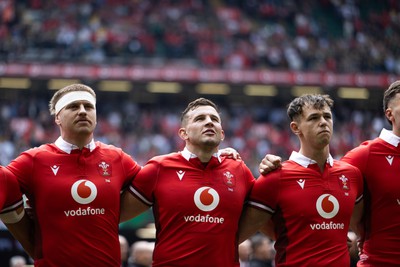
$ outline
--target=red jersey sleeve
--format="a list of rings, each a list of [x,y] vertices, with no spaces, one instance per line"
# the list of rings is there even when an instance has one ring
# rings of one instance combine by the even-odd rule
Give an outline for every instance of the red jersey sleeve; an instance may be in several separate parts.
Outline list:
[[[126,174],[125,176],[124,187],[126,190],[126,187],[130,185],[134,177],[138,174],[141,169],[141,166],[136,163],[132,157],[124,152],[123,151],[121,157],[122,159],[121,163],[123,166],[123,170],[125,170]]]
[[[348,163],[356,167],[360,170],[363,175],[366,169],[369,155],[369,141],[363,143],[359,146],[351,150],[345,155],[342,157],[341,161],[347,162]]]
[[[23,204],[21,191],[20,190],[19,185],[16,178],[10,171],[3,167],[0,167],[0,207],[1,213],[6,212],[17,209],[19,207]]]
[[[153,194],[157,180],[159,168],[159,161],[152,159],[144,166],[142,168],[138,173],[133,180],[131,184],[130,191],[140,199],[147,205],[152,205],[154,201]]]
[[[254,185],[249,198],[249,204],[254,207],[263,210],[272,214],[275,212],[276,206],[278,201],[279,191],[279,182],[280,174],[281,170],[277,170],[265,175],[259,176]]]
[[[22,153],[7,166],[7,167],[16,177],[23,193],[28,193],[32,185],[31,183],[31,179],[33,170],[33,162],[34,164],[33,158],[34,157],[28,152],[33,150],[29,150]]]

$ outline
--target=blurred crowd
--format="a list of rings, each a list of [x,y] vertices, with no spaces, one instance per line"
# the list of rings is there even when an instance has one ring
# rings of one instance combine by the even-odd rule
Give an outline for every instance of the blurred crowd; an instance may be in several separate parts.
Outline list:
[[[144,240],[140,240],[134,241],[131,245],[127,238],[123,235],[119,235],[120,246],[121,252],[121,263],[122,261],[121,267],[152,267],[152,262],[153,256],[152,256],[155,244],[156,243]]]
[[[356,72],[400,74],[400,1],[394,0],[366,1],[353,0],[162,0],[0,0],[0,62],[30,62],[141,65],[181,65],[204,68],[247,69],[266,69],[302,71],[321,71],[343,73]],[[152,156],[181,150],[184,144],[177,134],[180,124],[180,112],[185,107],[159,106],[141,106],[129,101],[118,103],[106,103],[99,101],[103,104],[98,106],[98,123],[94,139],[120,147],[143,166]],[[299,145],[297,139],[289,130],[285,107],[265,106],[226,106],[221,107],[226,137],[221,146],[236,148],[256,177],[260,160],[268,153],[279,155],[287,160],[292,150],[297,150]],[[6,165],[26,149],[56,140],[59,133],[48,111],[47,99],[33,98],[12,101],[0,99],[0,165]],[[363,141],[377,136],[386,123],[383,113],[365,110],[355,110],[348,106],[334,104],[334,132],[330,153],[337,159]],[[254,245],[247,250],[255,252],[257,241],[264,242],[269,251],[268,258],[272,265],[271,240],[259,240],[255,238],[245,243]],[[244,258],[251,259],[250,253]]]
[[[98,122],[94,139],[118,146],[131,155],[139,164],[143,165],[153,156],[177,151],[183,148],[184,143],[178,136],[177,132],[180,126],[180,112],[185,107],[173,106],[161,106],[157,105],[142,107],[128,100],[117,103],[113,101],[104,101],[100,100],[97,106],[98,116]],[[232,147],[239,151],[243,159],[256,176],[258,176],[258,166],[261,159],[268,153],[279,155],[287,160],[292,150],[298,150],[298,142],[296,137],[290,132],[285,107],[276,107],[265,105],[248,107],[230,106],[220,106],[223,125],[226,135],[221,147]],[[59,132],[55,127],[54,118],[49,113],[46,99],[32,97],[28,99],[15,101],[0,101],[0,165],[6,165],[23,151],[29,148],[48,142],[53,142],[59,137]],[[378,112],[354,110],[347,106],[342,106],[338,103],[334,108],[334,133],[331,145],[331,153],[335,158],[339,158],[352,148],[358,145],[364,140],[377,137],[381,129],[385,124],[383,112]]]
[[[124,64],[184,64],[195,67],[238,69],[277,69],[309,71],[400,73],[400,2],[396,0],[364,1],[354,0],[199,0],[56,0],[1,0],[0,5],[0,62],[30,61],[59,63],[66,62]]]

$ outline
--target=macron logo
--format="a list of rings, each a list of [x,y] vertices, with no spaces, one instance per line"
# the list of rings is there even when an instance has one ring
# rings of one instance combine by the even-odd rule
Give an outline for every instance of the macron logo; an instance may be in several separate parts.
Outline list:
[[[390,155],[389,155],[385,157],[389,164],[392,165],[393,159],[394,157]]]
[[[180,170],[176,172],[178,176],[179,179],[182,180],[185,173],[184,171]]]
[[[54,175],[56,176],[59,169],[59,166],[54,165],[50,167],[52,168],[51,169]]]
[[[305,180],[304,179],[301,179],[297,180],[297,182],[303,190],[304,188]]]

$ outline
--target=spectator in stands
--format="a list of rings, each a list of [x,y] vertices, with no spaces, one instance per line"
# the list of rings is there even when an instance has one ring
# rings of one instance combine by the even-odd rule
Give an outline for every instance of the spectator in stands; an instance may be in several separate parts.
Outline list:
[[[26,267],[27,262],[25,258],[23,256],[17,255],[12,257],[11,256],[9,263],[10,261],[9,267]]]
[[[396,48],[400,36],[398,28],[399,6],[396,1],[384,0],[376,2],[332,1],[249,1],[222,1],[218,6],[211,1],[166,1],[161,3],[152,1],[94,1],[84,2],[74,0],[68,2],[68,8],[62,1],[46,2],[38,6],[29,2],[8,1],[0,6],[0,13],[3,23],[0,29],[0,57],[5,61],[33,61],[103,63],[131,64],[136,61],[144,64],[154,58],[167,64],[179,59],[184,59],[195,67],[199,66],[242,69],[287,69],[301,71],[370,72],[400,73],[400,58]]]
[[[252,243],[250,239],[246,239],[246,240],[239,244],[238,251],[240,267],[247,267],[251,266],[249,264],[250,258],[252,254]]]
[[[275,254],[273,246],[273,242],[266,236],[262,234],[256,234],[250,238],[252,247],[252,252],[249,263],[249,267],[271,267],[275,266],[274,261]]]
[[[129,245],[128,241],[125,236],[121,235],[119,235],[120,250],[121,256],[121,267],[126,267],[128,266],[129,250]]]
[[[142,240],[141,241],[137,241],[131,245],[130,256],[128,262],[129,262],[128,267],[151,267],[152,265],[153,252],[154,248],[154,244],[155,243]]]

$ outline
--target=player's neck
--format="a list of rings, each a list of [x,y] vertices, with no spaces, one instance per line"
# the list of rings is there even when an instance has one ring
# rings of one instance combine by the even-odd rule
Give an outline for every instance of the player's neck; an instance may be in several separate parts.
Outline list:
[[[82,137],[84,136],[77,136],[79,137],[74,136],[74,137],[64,135],[64,136],[61,137],[67,142],[76,146],[80,149],[81,149],[91,142],[92,138],[93,140],[93,135]]]
[[[192,153],[196,155],[202,163],[208,163],[213,155],[218,152],[218,147],[212,148],[201,148],[194,146],[187,145],[188,150]]]
[[[325,165],[329,156],[329,146],[327,146],[322,149],[304,149],[304,147],[301,147],[299,151],[299,153],[315,161],[319,167],[322,173],[324,171]]]

